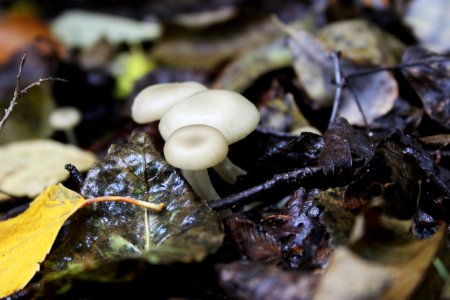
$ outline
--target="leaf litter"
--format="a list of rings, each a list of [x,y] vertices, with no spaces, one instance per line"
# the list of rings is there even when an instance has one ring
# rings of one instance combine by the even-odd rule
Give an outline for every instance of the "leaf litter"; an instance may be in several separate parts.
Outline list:
[[[163,143],[154,124],[138,126],[129,119],[130,100],[113,106],[122,110],[108,138],[93,146],[99,154],[113,143],[107,155],[89,170],[81,191],[83,197],[118,195],[166,205],[166,210],[158,214],[121,203],[98,203],[80,210],[63,226],[51,252],[38,276],[14,297],[89,298],[108,295],[133,296],[153,283],[153,297],[166,299],[171,297],[225,299],[393,298],[397,299],[438,297],[446,283],[446,271],[449,266],[446,239],[449,206],[448,133],[446,102],[447,55],[417,47],[429,43],[421,36],[403,36],[407,32],[402,5],[365,1],[344,11],[340,2],[264,6],[260,12],[276,12],[287,31],[247,11],[195,28],[176,23],[176,14],[162,14],[162,37],[143,45],[150,63],[156,65],[134,86],[134,94],[150,83],[199,79],[207,85],[238,90],[258,105],[264,120],[256,131],[243,141],[230,146],[230,157],[248,171],[233,187],[211,177],[222,198],[208,204],[215,210],[232,207],[233,214],[222,220],[192,192],[178,172],[169,166],[158,152]],[[76,54],[68,64],[88,81],[94,78],[109,78],[107,55],[98,62],[94,70],[78,70]],[[329,120],[331,106],[336,100],[337,91],[343,92],[336,119]],[[104,84],[108,81],[98,81],[100,89],[90,88],[106,99],[113,93]],[[319,129],[324,135],[292,130],[309,123]],[[93,136],[80,135],[89,123],[83,123],[78,134],[84,145],[91,145]],[[180,292],[157,288],[168,282],[177,282]],[[235,12],[244,8],[224,1],[223,6]],[[196,11],[195,3],[189,8],[179,7],[184,14]],[[70,91],[86,87],[75,80]],[[330,58],[330,51],[341,50],[341,57]],[[235,25],[243,17],[247,17],[245,28]],[[157,4],[147,4],[157,13],[161,12]],[[149,136],[131,132],[135,129],[147,131]],[[83,111],[86,122],[93,116]],[[94,106],[81,101],[80,107]],[[410,9],[421,1],[411,1]],[[435,18],[432,25],[445,21]],[[254,39],[253,30],[261,34]],[[344,80],[336,80],[338,72]],[[395,35],[404,45],[387,33]]]

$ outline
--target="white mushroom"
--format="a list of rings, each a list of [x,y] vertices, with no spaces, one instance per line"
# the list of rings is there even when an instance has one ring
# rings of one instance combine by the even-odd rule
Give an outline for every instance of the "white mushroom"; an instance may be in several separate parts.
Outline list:
[[[176,83],[165,83],[152,85],[142,90],[135,98],[131,108],[133,121],[141,124],[159,120],[166,112],[169,108],[188,97],[198,92],[206,90],[208,88],[198,82],[180,82]]]
[[[160,121],[159,128],[160,133],[165,140],[177,129],[186,125],[199,124],[209,125],[218,129],[225,136],[229,145],[245,137],[255,129],[260,119],[259,113],[254,104],[241,95],[233,91],[217,89],[211,89],[194,94],[170,108],[162,117]]]
[[[165,140],[177,129],[188,125],[197,124],[204,124],[218,129],[225,137],[228,143],[231,144],[244,138],[255,129],[260,119],[260,115],[255,105],[241,95],[233,91],[216,89],[211,89],[205,91],[199,92],[191,96],[170,108],[162,117],[159,124],[159,129],[160,133]],[[234,164],[229,159],[225,159],[218,165],[213,168],[221,178],[231,184],[235,183],[238,176],[247,174],[246,172]]]
[[[52,112],[49,118],[49,122],[51,127],[55,130],[59,130],[64,131],[65,134],[69,143],[76,145],[77,143],[76,137],[74,132],[74,128],[80,123],[81,119],[81,114],[79,110],[75,107],[68,106],[64,107],[57,108]]]
[[[164,148],[164,155],[168,163],[175,167],[182,169],[183,176],[189,182],[193,189],[199,196],[208,201],[214,200],[220,198],[213,186],[210,180],[207,169],[216,165],[226,159],[228,151],[228,143],[224,136],[220,131],[213,127],[205,125],[188,125],[175,130],[166,141]]]

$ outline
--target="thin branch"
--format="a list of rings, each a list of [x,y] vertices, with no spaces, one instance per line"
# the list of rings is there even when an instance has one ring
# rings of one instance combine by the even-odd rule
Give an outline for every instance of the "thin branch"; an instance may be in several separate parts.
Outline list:
[[[299,184],[307,184],[307,182],[318,178],[323,179],[323,173],[321,167],[307,167],[280,174],[276,174],[273,178],[251,188],[223,198],[209,202],[209,207],[214,210],[220,210],[242,206],[247,204],[252,201],[252,198],[261,192],[271,190],[283,186],[295,186],[296,190]],[[315,180],[318,182],[323,182],[323,180]],[[288,188],[284,192],[290,192]]]
[[[16,79],[16,84],[13,97],[7,109],[5,109],[3,117],[0,122],[0,130],[3,128],[4,124],[9,117],[13,110],[13,109],[17,103],[18,99],[20,99],[24,95],[32,88],[40,85],[44,82],[55,81],[67,82],[67,80],[61,78],[53,77],[42,78],[37,81],[32,83],[26,87],[22,89],[20,88],[23,69],[26,59],[27,53],[25,52],[22,57],[19,67],[19,70]]]
[[[336,51],[331,54],[331,56],[334,64],[335,74],[334,82],[336,85],[335,97],[334,98],[332,111],[329,122],[328,126],[329,128],[330,124],[336,120],[337,112],[340,104],[340,100],[342,95],[343,89],[345,85],[346,81],[346,77],[342,74],[340,63],[340,53]]]
[[[449,61],[450,59],[445,57],[443,58],[429,58],[411,63],[404,63],[396,64],[391,66],[383,67],[378,67],[360,71],[358,72],[353,73],[346,76],[347,80],[349,80],[356,77],[365,76],[384,71],[391,71],[400,69],[404,68],[415,67],[421,65],[426,65],[437,62]]]

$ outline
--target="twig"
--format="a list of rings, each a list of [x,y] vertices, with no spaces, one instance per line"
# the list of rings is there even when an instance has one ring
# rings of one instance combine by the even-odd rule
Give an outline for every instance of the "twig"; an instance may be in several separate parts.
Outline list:
[[[340,104],[341,95],[346,82],[346,80],[342,73],[340,65],[340,52],[335,51],[331,55],[334,64],[335,74],[334,82],[336,86],[335,96],[334,98],[332,111],[329,122],[328,127],[330,127],[330,124],[334,122],[336,119],[337,112]]]
[[[32,88],[40,85],[44,82],[55,81],[67,82],[67,80],[61,78],[53,77],[42,78],[35,82],[34,82],[22,89],[20,88],[23,69],[26,59],[27,52],[25,52],[22,57],[19,67],[19,70],[16,79],[16,83],[13,97],[7,109],[5,109],[4,115],[0,122],[0,130],[3,128],[4,124],[9,117],[12,112],[14,107],[17,103],[18,99],[24,95]]]
[[[426,65],[437,62],[449,61],[450,59],[450,58],[444,57],[442,58],[429,58],[421,60],[411,63],[404,63],[396,64],[391,66],[383,67],[378,67],[364,70],[350,74],[346,76],[347,80],[349,80],[356,77],[365,76],[384,71],[391,71],[405,68],[414,67],[421,65]]]
[[[283,186],[295,186],[293,190],[297,189],[299,184],[304,184],[312,180],[316,179],[317,182],[323,182],[323,180],[317,180],[318,178],[323,179],[323,173],[321,167],[307,167],[280,174],[276,174],[273,178],[253,187],[238,193],[216,200],[209,202],[209,207],[214,210],[220,210],[242,206],[252,201],[252,197],[264,191],[266,191]],[[285,192],[290,192],[290,188],[286,188]]]

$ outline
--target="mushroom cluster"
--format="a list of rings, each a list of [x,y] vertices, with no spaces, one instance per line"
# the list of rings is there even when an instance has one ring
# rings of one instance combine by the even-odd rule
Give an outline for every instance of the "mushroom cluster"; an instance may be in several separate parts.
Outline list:
[[[220,198],[213,186],[208,175],[208,168],[213,168],[222,179],[231,184],[235,183],[238,176],[246,174],[246,172],[231,162],[227,157],[229,145],[243,139],[255,129],[260,119],[260,115],[255,105],[241,95],[232,91],[220,89],[209,89],[197,82],[184,82],[182,83],[169,83],[152,85],[141,91],[136,97],[132,106],[132,119],[139,124],[159,120],[159,131],[165,142],[163,151],[166,161],[173,166],[181,169],[184,176],[197,194],[208,201]]]

